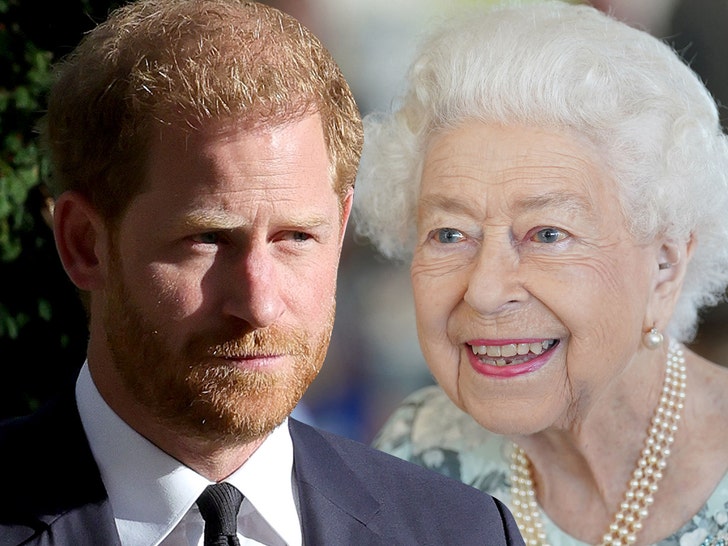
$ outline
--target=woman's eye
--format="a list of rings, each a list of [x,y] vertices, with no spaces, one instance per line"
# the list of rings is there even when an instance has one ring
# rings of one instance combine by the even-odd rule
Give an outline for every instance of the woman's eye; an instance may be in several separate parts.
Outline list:
[[[545,243],[553,243],[558,242],[562,240],[567,237],[566,233],[556,228],[551,227],[547,227],[539,230],[532,236],[531,240],[536,242]]]
[[[445,244],[456,243],[462,241],[465,237],[463,233],[456,229],[452,228],[441,228],[433,231],[433,237],[437,242]]]

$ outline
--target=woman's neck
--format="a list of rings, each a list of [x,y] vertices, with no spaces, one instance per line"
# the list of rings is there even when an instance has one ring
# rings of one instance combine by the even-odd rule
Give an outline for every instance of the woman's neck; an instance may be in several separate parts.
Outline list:
[[[589,543],[599,543],[611,523],[623,500],[646,440],[651,421],[660,400],[666,373],[667,351],[648,352],[644,351],[595,399],[577,401],[578,407],[572,409],[572,414],[563,427],[554,427],[539,433],[514,439],[530,459],[537,498],[543,509],[556,524],[574,537]]]

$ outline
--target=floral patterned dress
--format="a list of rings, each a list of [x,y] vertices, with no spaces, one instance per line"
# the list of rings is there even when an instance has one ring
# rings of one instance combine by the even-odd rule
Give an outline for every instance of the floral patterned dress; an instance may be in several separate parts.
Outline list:
[[[409,396],[393,414],[374,440],[374,445],[379,449],[467,483],[500,499],[510,506],[510,451],[513,445],[504,437],[487,431],[454,405],[439,387],[431,386],[420,390]],[[728,546],[728,476],[724,476],[702,509],[675,534],[659,542],[659,546]],[[560,530],[544,513],[543,517],[549,543],[553,546],[587,546]]]

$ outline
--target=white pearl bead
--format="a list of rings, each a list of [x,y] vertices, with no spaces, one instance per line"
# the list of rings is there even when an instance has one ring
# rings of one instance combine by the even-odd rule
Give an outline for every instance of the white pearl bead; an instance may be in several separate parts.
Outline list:
[[[649,332],[645,333],[643,337],[643,343],[647,348],[652,350],[656,349],[662,345],[663,341],[663,337],[661,333],[654,328],[652,328]]]

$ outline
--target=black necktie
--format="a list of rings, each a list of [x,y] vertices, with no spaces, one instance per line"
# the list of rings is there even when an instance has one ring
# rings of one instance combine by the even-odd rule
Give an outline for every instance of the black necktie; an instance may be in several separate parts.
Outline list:
[[[196,502],[202,516],[205,521],[204,536],[204,546],[240,546],[236,535],[237,523],[237,515],[243,499],[242,493],[229,483],[223,482],[214,485],[210,485],[205,489]]]

